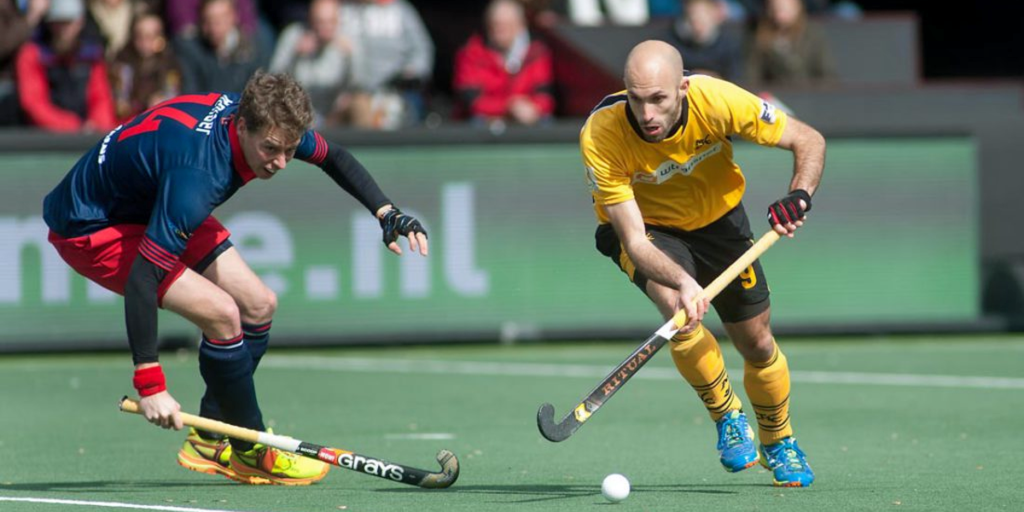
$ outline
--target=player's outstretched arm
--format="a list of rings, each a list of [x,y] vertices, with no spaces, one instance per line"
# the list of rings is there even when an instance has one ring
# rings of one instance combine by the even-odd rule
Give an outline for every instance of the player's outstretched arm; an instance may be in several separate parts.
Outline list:
[[[314,132],[310,132],[316,145],[306,160],[317,165],[343,189],[359,201],[379,219],[383,234],[383,243],[395,254],[402,255],[402,250],[397,241],[399,236],[405,236],[408,240],[410,249],[424,256],[428,255],[428,237],[426,231],[417,219],[400,211],[382,191],[365,167],[349,152],[339,145],[328,142]],[[319,146],[325,147],[325,153],[320,153],[314,149]],[[319,154],[325,156],[318,162],[315,157]]]
[[[794,170],[788,194],[769,206],[767,217],[772,228],[781,235],[792,237],[797,228],[802,226],[807,213],[811,208],[811,197],[817,189],[823,174],[826,146],[825,139],[817,130],[790,116],[777,147],[792,151],[794,156]]]
[[[393,203],[382,191],[365,167],[348,151],[339,145],[327,142],[321,138],[319,138],[326,146],[326,154],[321,162],[310,161],[322,169],[330,178],[371,212],[376,213],[383,207]]]

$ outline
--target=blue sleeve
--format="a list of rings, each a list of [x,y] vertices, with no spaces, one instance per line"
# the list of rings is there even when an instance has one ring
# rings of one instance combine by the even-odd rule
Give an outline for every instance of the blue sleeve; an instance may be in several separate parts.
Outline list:
[[[316,130],[307,130],[302,137],[296,150],[295,157],[299,159],[320,167],[323,163],[327,155],[327,142]]]
[[[194,230],[200,226],[212,212],[216,204],[214,200],[217,194],[217,186],[206,171],[190,168],[176,168],[164,172],[145,236],[140,246],[140,253],[147,259],[166,271],[170,271],[176,264]]]

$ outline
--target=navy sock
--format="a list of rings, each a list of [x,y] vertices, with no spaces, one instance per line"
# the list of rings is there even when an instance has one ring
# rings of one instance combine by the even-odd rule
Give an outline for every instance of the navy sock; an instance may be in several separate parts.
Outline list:
[[[244,342],[253,360],[253,374],[267,349],[272,321],[261,324],[242,324]],[[211,391],[208,387],[201,400],[200,415],[207,418],[225,421],[224,416]],[[204,431],[199,431],[201,436],[208,439],[218,439],[222,437],[216,434]]]
[[[270,330],[272,321],[261,324],[250,324],[242,323],[243,336],[246,345],[252,357],[253,364],[254,373],[267,349],[268,345]]]
[[[200,347],[199,355],[200,371],[207,387],[200,409],[202,415],[210,414],[218,416],[228,423],[242,427],[260,431],[264,430],[261,412],[258,405],[253,377],[253,360],[240,335],[226,340],[210,339],[204,335]],[[232,445],[237,450],[251,450],[252,443],[231,439]]]

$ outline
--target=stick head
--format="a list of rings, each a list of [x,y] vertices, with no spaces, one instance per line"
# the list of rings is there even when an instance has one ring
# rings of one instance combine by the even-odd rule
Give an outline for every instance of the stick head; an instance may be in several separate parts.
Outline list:
[[[418,487],[439,489],[449,487],[457,481],[459,474],[459,462],[456,456],[450,450],[441,450],[437,455],[437,462],[442,466],[442,471],[438,473],[431,473],[424,478],[418,485]]]
[[[549,403],[544,403],[538,411],[537,418],[537,422],[539,430],[542,436],[548,440],[554,442],[559,442],[564,440],[571,436],[579,427],[582,424],[576,420],[575,416],[571,414],[566,418],[560,424],[556,424],[554,418],[554,407]]]

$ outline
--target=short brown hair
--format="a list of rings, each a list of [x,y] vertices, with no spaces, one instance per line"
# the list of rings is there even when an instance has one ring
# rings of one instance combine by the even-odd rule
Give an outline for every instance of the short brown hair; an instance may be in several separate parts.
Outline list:
[[[283,131],[283,135],[294,140],[299,138],[312,127],[314,116],[310,96],[295,79],[284,73],[266,73],[258,71],[246,84],[240,100],[238,112],[239,117],[244,120],[248,131],[257,132],[271,126]]]

